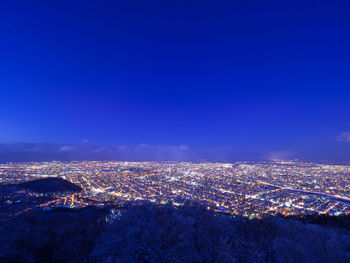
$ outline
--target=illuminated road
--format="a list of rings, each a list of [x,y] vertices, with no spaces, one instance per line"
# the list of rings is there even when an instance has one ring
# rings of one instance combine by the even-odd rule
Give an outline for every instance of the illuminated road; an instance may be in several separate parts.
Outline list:
[[[260,181],[257,181],[257,183],[265,185],[272,186],[278,188],[282,190],[288,190],[300,193],[312,194],[317,195],[323,196],[333,200],[334,199],[336,199],[336,201],[344,203],[348,205],[350,204],[350,198],[344,197],[345,196],[335,195],[325,194],[323,193],[306,190],[295,189],[287,187],[280,186],[264,182]]]

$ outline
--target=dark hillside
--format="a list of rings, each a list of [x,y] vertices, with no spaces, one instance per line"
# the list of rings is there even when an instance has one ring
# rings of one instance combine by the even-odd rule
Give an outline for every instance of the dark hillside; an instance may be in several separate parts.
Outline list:
[[[78,186],[68,181],[61,178],[54,177],[50,177],[48,178],[40,179],[27,182],[19,184],[17,184],[17,188],[19,189],[23,189],[33,191],[39,193],[63,192],[80,192],[82,189]]]
[[[123,210],[111,210],[107,207],[100,209],[93,207],[81,209],[55,209],[48,212],[37,210],[12,218],[6,222],[0,220],[0,262],[144,262],[222,263],[240,262],[249,263],[321,263],[350,263],[350,231],[343,228],[327,227],[301,222],[295,219],[287,219],[279,217],[270,217],[263,219],[250,220],[246,218],[233,218],[217,214],[195,203],[188,203],[180,207],[176,207],[169,205],[161,205],[144,202],[132,202],[125,205]]]

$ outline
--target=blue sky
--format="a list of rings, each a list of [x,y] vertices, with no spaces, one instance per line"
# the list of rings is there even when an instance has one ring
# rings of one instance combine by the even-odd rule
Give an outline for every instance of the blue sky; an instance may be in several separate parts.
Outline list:
[[[149,145],[149,152],[156,147],[186,147],[214,152],[219,156],[225,155],[224,160],[264,158],[275,152],[310,160],[350,161],[350,109],[349,105],[350,37],[349,3],[345,1],[217,1],[8,1],[0,7],[0,126],[0,143],[7,144],[15,142],[60,144],[109,147]],[[216,151],[230,148],[236,154],[226,153]]]

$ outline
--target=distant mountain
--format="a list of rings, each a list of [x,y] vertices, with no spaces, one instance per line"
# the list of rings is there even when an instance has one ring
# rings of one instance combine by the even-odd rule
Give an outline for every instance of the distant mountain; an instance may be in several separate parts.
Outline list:
[[[27,182],[19,184],[16,185],[18,190],[19,189],[23,189],[33,191],[38,193],[42,193],[63,192],[79,192],[83,189],[82,188],[68,181],[61,178],[54,177],[50,177],[48,178],[40,179]]]

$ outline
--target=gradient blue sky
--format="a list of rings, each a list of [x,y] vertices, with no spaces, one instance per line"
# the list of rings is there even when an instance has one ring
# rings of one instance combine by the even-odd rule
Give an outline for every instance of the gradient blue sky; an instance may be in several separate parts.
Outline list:
[[[217,149],[221,147],[231,147],[240,151],[258,151],[264,153],[277,151],[296,153],[300,158],[350,161],[350,76],[350,3],[346,1],[17,1],[3,1],[0,5],[0,143],[20,142],[100,145],[106,147],[122,145],[185,145],[196,148]]]

